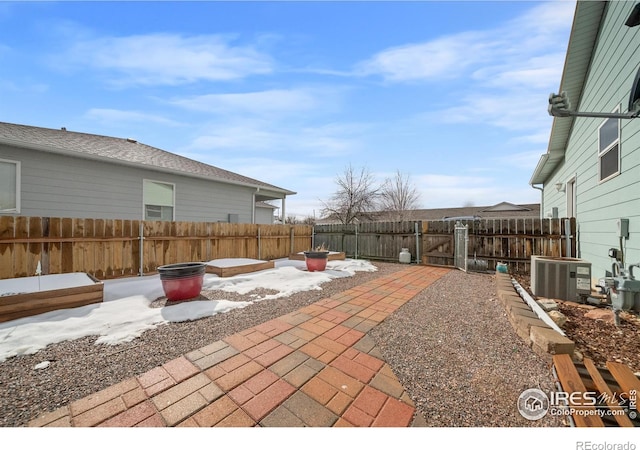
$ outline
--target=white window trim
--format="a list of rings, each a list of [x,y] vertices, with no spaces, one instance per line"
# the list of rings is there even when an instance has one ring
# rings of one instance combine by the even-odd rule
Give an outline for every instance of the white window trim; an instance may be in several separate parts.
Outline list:
[[[145,191],[144,186],[145,182],[151,182],[155,183],[168,185],[172,186],[172,216],[171,220],[175,222],[176,200],[176,184],[174,183],[158,180],[145,178],[143,181],[143,187],[142,191],[143,195],[142,202],[142,220],[146,220],[146,207],[147,205],[145,197]]]
[[[20,214],[21,208],[21,188],[20,190],[21,182],[21,162],[19,161],[3,159],[0,159],[0,162],[12,164],[16,165],[16,184],[15,188],[16,202],[16,207],[9,209],[0,209],[0,213],[11,214]]]
[[[597,176],[598,178],[598,183],[603,183],[617,176],[621,173],[621,120],[617,118],[617,139],[610,144],[602,151],[600,151],[600,131],[606,122],[612,119],[608,118],[601,122],[598,128],[598,166],[597,164],[598,172]],[[600,180],[601,170],[601,165],[602,157],[610,151],[617,143],[618,147],[618,152],[617,171],[606,177]],[[611,113],[620,113],[620,106],[618,105]]]

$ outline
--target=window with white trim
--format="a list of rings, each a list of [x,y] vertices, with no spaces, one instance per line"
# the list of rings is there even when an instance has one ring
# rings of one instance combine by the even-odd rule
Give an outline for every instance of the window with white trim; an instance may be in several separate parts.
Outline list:
[[[175,196],[174,194],[175,188],[174,184],[160,182],[149,180],[143,180],[144,220],[153,220],[170,221],[174,220],[174,206]]]
[[[0,159],[0,212],[7,213],[19,213],[20,209],[20,162]]]
[[[598,132],[598,157],[599,181],[604,181],[620,173],[620,120],[615,118],[607,118],[600,126]],[[614,112],[618,113],[620,108],[616,108]]]

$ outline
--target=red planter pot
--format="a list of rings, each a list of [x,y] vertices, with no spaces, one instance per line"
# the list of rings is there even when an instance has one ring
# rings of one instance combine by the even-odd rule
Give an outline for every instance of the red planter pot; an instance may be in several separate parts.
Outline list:
[[[320,271],[324,271],[326,267],[329,252],[325,251],[311,251],[309,252],[304,252],[306,265],[309,272]]]
[[[203,280],[206,269],[205,263],[193,262],[188,263],[182,263],[166,265],[158,267],[158,270],[165,294],[168,300],[173,301],[185,300],[197,297],[202,290]]]

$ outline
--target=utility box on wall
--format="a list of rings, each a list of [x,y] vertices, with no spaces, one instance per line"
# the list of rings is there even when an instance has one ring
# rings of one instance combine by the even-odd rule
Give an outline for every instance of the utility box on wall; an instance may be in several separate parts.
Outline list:
[[[541,297],[552,298],[569,301],[578,301],[582,297],[588,297],[591,293],[591,263],[577,258],[565,258],[538,256],[531,256],[531,288],[534,295]]]
[[[618,237],[623,238],[629,238],[629,219],[625,218],[621,218],[617,219],[617,227]]]

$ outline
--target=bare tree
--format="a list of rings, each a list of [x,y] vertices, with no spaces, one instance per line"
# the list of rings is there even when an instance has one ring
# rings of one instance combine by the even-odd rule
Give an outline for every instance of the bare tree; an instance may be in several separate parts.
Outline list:
[[[387,178],[382,186],[380,190],[380,205],[382,210],[389,220],[400,221],[406,220],[408,217],[407,211],[419,208],[420,195],[415,186],[411,182],[408,174],[403,174],[398,170],[393,178]]]
[[[306,216],[302,221],[301,223],[305,225],[314,225],[316,224],[316,220],[315,216]]]
[[[348,224],[353,223],[357,220],[368,217],[368,214],[376,209],[379,188],[374,186],[374,179],[370,172],[365,168],[361,168],[358,174],[350,164],[341,175],[336,177],[336,182],[338,189],[332,196],[328,202],[323,202],[323,215],[335,218],[344,224]]]

